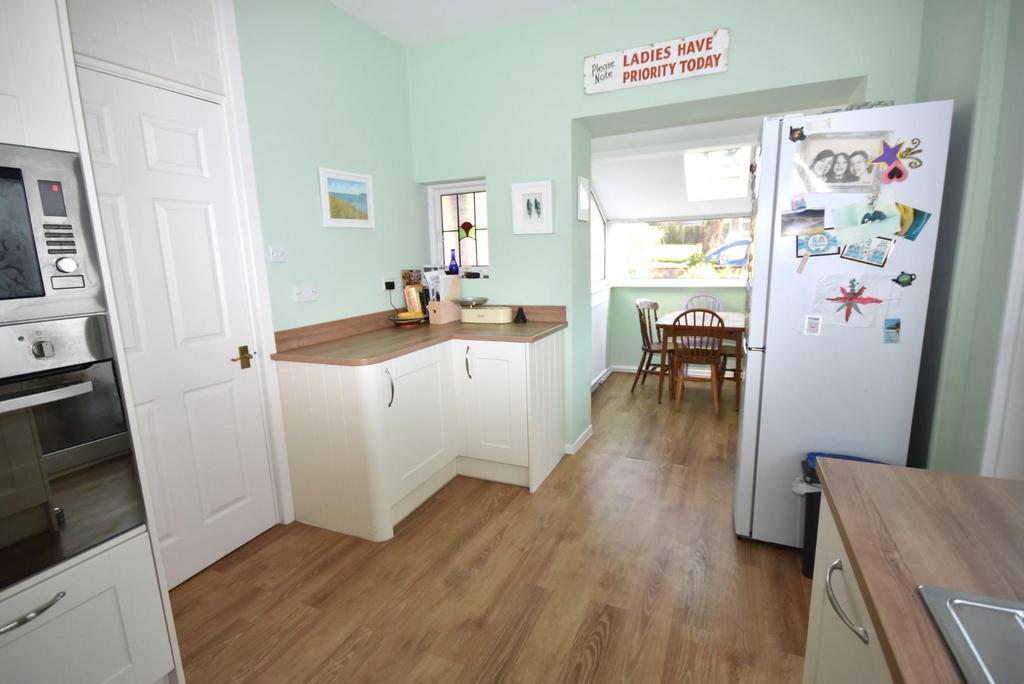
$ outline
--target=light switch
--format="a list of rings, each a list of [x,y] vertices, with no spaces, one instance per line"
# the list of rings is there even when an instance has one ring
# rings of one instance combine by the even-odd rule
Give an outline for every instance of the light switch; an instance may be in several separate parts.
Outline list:
[[[268,246],[270,255],[270,261],[273,263],[286,263],[288,260],[287,252],[284,246],[272,244]]]
[[[293,286],[294,301],[297,303],[308,302],[319,300],[320,288],[315,284],[308,283],[304,284]]]

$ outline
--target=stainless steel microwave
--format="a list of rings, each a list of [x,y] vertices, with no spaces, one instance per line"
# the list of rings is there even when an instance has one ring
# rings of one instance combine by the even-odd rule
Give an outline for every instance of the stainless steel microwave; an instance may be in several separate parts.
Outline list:
[[[0,324],[103,312],[106,308],[102,290],[94,237],[86,206],[80,157],[73,153],[0,144]]]

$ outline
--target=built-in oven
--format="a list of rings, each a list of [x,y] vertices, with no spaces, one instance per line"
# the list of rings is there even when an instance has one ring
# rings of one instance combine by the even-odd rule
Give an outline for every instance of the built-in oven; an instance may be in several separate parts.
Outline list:
[[[0,589],[145,522],[142,499],[105,315],[88,316],[0,326],[0,490]]]
[[[143,501],[128,429],[120,376],[113,352],[95,240],[88,217],[81,166],[77,154],[0,144],[0,590],[145,522]]]
[[[102,312],[105,308],[96,255],[96,244],[92,233],[83,192],[82,171],[78,154],[66,152],[0,144],[0,323]]]

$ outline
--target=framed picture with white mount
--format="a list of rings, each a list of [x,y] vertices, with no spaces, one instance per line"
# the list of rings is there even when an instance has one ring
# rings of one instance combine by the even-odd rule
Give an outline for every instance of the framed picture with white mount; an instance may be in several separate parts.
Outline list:
[[[551,180],[512,184],[513,234],[538,234],[553,233],[554,229],[553,218],[553,184]]]
[[[577,220],[586,222],[590,220],[590,179],[578,175],[577,180]]]
[[[323,227],[374,228],[372,176],[319,167],[321,200],[322,222]]]

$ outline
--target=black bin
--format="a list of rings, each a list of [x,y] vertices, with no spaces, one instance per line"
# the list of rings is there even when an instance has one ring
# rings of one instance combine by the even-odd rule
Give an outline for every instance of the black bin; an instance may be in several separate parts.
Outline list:
[[[817,533],[820,510],[821,495],[820,491],[804,493],[805,508],[804,525],[804,541],[802,555],[802,573],[805,577],[812,578],[814,569]],[[803,472],[803,480],[808,484],[821,485],[816,470],[816,463],[818,458],[832,458],[873,463],[881,463],[875,460],[854,456],[821,452],[809,452],[805,460],[801,461],[801,468]]]

